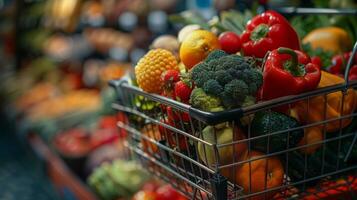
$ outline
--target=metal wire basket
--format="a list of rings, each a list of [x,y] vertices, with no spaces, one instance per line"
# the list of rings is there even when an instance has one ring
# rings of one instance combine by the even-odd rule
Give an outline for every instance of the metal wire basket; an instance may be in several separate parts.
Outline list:
[[[323,180],[333,179],[350,173],[354,173],[357,168],[357,110],[357,98],[356,94],[357,81],[348,81],[348,73],[352,63],[352,55],[345,73],[345,83],[321,88],[302,94],[283,97],[249,106],[215,113],[202,111],[185,104],[157,95],[147,93],[123,80],[112,81],[111,85],[115,87],[119,97],[119,101],[112,106],[126,118],[118,122],[119,129],[128,133],[127,147],[131,150],[133,157],[141,161],[151,173],[170,183],[190,199],[281,199],[307,196],[309,187],[316,185]],[[277,109],[290,114],[294,113],[299,106],[298,116],[301,120],[297,126],[284,128],[285,118],[280,127],[271,127],[267,133],[257,135],[252,124],[256,118],[264,113],[274,114]],[[309,133],[314,130],[320,131],[322,137],[311,141]],[[333,112],[329,110],[332,105],[338,109]],[[319,120],[313,117],[314,112],[319,116]],[[357,49],[357,42],[353,51],[354,56]],[[242,152],[243,147],[248,150]]]

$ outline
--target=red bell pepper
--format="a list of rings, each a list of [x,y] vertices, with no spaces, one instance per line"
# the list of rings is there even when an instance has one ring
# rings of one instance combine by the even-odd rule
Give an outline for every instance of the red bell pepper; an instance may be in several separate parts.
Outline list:
[[[256,16],[251,20],[247,23],[246,30],[241,34],[242,49],[245,56],[253,56],[259,58],[263,58],[267,52],[276,49],[280,47],[285,47],[290,48],[296,50],[300,50],[300,45],[298,36],[294,29],[290,25],[288,21],[281,15],[274,11],[268,11]]]
[[[349,53],[345,53],[342,55],[337,55],[332,58],[332,64],[328,69],[329,72],[333,74],[338,75],[342,77],[344,76],[345,68],[347,67],[347,63],[352,54],[352,52],[347,52]],[[352,62],[352,65],[349,72],[348,78],[350,81],[353,80],[357,80],[357,55],[356,53]]]
[[[260,98],[262,100],[267,100],[289,95],[293,95],[315,89],[317,87],[321,77],[321,72],[319,66],[316,64],[312,63],[310,57],[304,53],[300,51],[290,49],[282,47],[272,51],[268,56],[264,65],[263,74],[263,85],[261,89]]]

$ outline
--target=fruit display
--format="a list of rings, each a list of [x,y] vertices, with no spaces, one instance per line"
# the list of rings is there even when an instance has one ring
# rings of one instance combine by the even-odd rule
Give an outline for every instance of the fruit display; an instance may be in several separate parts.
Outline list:
[[[180,42],[173,34],[178,29],[167,21],[167,14],[183,9],[175,6],[179,1],[151,1],[147,0],[119,1],[90,0],[69,2],[51,1],[28,1],[13,5],[10,11],[17,13],[16,19],[1,24],[1,35],[5,37],[4,45],[1,46],[2,64],[9,58],[7,54],[13,51],[11,58],[15,60],[12,64],[1,65],[2,83],[0,87],[1,108],[14,123],[15,134],[22,142],[31,140],[37,142],[32,146],[44,162],[40,164],[53,183],[48,186],[56,186],[62,198],[88,199],[93,196],[103,199],[130,199],[146,180],[151,180],[151,175],[140,168],[138,164],[128,160],[128,149],[124,148],[125,138],[132,132],[117,127],[133,119],[136,120],[141,132],[147,135],[149,140],[138,140],[138,144],[145,148],[147,154],[160,156],[162,152],[152,141],[165,139],[170,147],[188,151],[194,146],[192,142],[170,130],[141,118],[125,113],[114,114],[112,106],[117,103],[118,98],[113,94],[117,91],[107,85],[109,81],[128,77],[131,71],[135,71],[133,65],[142,65],[141,70],[136,70],[137,74],[136,80],[140,87],[146,87],[145,91],[170,96],[176,100],[188,103],[194,86],[190,80],[180,75],[180,70],[186,68],[180,60]],[[190,118],[187,113],[182,113],[174,107],[163,107],[143,96],[137,96],[130,101],[139,112],[154,113],[163,108],[168,117],[164,119],[169,123],[175,124],[178,119],[185,119],[187,129]],[[160,186],[154,194],[157,200],[174,199],[187,199],[169,186]],[[198,34],[213,50],[219,47],[218,37],[207,30],[204,34]],[[138,64],[139,58],[151,49],[152,55]],[[9,1],[0,6],[1,16],[8,16],[8,10],[3,10]],[[10,32],[8,26],[16,21],[15,30]],[[201,54],[206,56],[206,46],[200,46],[202,50]],[[193,52],[189,41],[186,52]],[[79,194],[83,191],[96,194],[87,195]],[[45,155],[37,152],[38,149],[46,151]],[[162,88],[161,86],[172,83],[170,87]],[[174,72],[163,75],[168,69]],[[13,39],[16,31],[16,41],[7,41]],[[76,184],[71,184],[70,179],[74,179]],[[162,83],[159,87],[155,84]]]
[[[34,120],[38,120],[42,118],[55,118],[68,113],[73,112],[89,112],[97,110],[100,108],[100,99],[97,91],[85,90],[78,90],[59,97],[50,99],[34,106],[30,108],[30,109],[26,111],[29,119]]]
[[[157,162],[168,167],[174,166],[178,169],[177,173],[193,182],[196,175],[206,180],[206,175],[202,172],[208,168],[222,175],[241,190],[243,198],[260,200],[274,198],[284,193],[285,189],[294,184],[292,195],[297,194],[318,177],[323,176],[330,172],[339,172],[353,165],[351,161],[356,159],[354,152],[354,141],[346,145],[344,139],[355,130],[354,121],[357,104],[355,90],[347,84],[344,91],[341,85],[346,83],[344,75],[348,60],[352,60],[349,75],[350,83],[354,83],[355,55],[351,55],[352,41],[348,33],[341,28],[326,27],[313,31],[300,40],[298,33],[285,17],[277,12],[268,10],[260,14],[244,13],[233,11],[225,11],[207,23],[202,19],[192,19],[193,15],[185,14],[172,16],[172,20],[186,25],[179,32],[177,39],[180,47],[171,48],[158,44],[160,40],[155,40],[151,50],[141,58],[135,68],[135,77],[138,82],[138,87],[146,93],[145,100],[157,102],[156,108],[148,112],[137,108],[144,118],[146,123],[138,126],[142,136],[139,144],[129,144],[135,148],[140,148]],[[156,199],[155,193],[145,191],[137,194],[136,199]],[[200,189],[206,185],[197,181],[193,187]],[[125,90],[134,98],[140,96],[129,90]],[[333,143],[338,150],[331,153]],[[306,173],[306,165],[313,170]],[[158,171],[163,166],[159,165],[153,171]],[[179,57],[174,57],[178,50]],[[343,159],[346,155],[351,160]],[[228,196],[232,195],[228,188]],[[129,119],[128,125],[133,122]],[[324,42],[325,36],[328,41]]]

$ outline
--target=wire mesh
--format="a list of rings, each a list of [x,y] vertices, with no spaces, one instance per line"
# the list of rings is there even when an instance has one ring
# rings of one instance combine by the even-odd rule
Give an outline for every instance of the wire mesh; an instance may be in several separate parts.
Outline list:
[[[117,122],[119,129],[125,131],[129,134],[127,146],[131,151],[133,157],[139,160],[155,175],[171,184],[190,199],[272,199],[303,198],[307,196],[319,198],[330,193],[332,189],[323,185],[327,182],[351,174],[356,174],[357,164],[357,97],[356,93],[357,81],[346,81],[345,83],[323,87],[298,95],[282,97],[250,106],[214,113],[200,111],[185,104],[158,95],[146,93],[124,81],[111,82],[118,92],[119,101],[113,105],[116,110],[126,116],[127,120]],[[343,183],[345,192],[352,189],[357,190],[357,182],[350,179]],[[351,56],[346,70],[350,69],[351,60],[354,56]],[[353,55],[357,52],[357,42],[354,48]],[[339,185],[334,184],[332,188],[340,189]]]
[[[134,157],[142,162],[153,174],[170,183],[189,198],[196,199],[244,199],[252,197],[259,199],[273,199],[278,195],[282,196],[305,195],[306,191],[322,179],[331,179],[355,170],[357,166],[357,147],[356,140],[357,120],[355,90],[357,84],[354,80],[347,88],[343,85],[336,85],[295,96],[285,97],[268,102],[259,103],[253,106],[235,110],[230,113],[229,120],[219,119],[216,124],[207,123],[204,116],[195,118],[196,112],[187,105],[182,106],[171,100],[156,95],[148,94],[124,82],[117,84],[117,89],[122,95],[121,101],[113,105],[115,109],[127,116],[128,122],[118,122],[118,127],[129,134],[128,146]],[[286,118],[273,126],[266,121],[268,128],[263,127],[265,132],[259,133],[254,123],[259,116],[272,120],[280,112],[285,112]],[[285,126],[289,123],[286,119],[298,123],[293,126]],[[226,188],[222,196],[222,188]]]

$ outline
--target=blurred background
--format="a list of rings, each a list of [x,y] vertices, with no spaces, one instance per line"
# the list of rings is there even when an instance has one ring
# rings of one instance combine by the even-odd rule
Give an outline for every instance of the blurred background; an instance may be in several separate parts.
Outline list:
[[[97,180],[105,180],[99,172],[91,176],[98,166],[105,161],[124,157],[125,152],[121,142],[126,133],[117,133],[116,123],[120,117],[115,114],[110,105],[115,99],[115,93],[108,85],[109,80],[121,78],[131,71],[140,58],[151,48],[163,47],[178,52],[179,42],[176,36],[178,31],[187,24],[198,24],[202,27],[215,22],[215,16],[227,10],[233,9],[239,12],[242,21],[267,8],[275,8],[291,6],[309,7],[356,8],[356,1],[350,0],[318,0],[314,1],[300,0],[271,0],[267,1],[229,0],[0,0],[0,103],[1,108],[0,137],[0,199],[114,199],[132,194],[137,186],[133,183],[127,190],[113,192],[111,187],[101,188]],[[286,15],[301,38],[317,27],[333,25],[343,27],[356,42],[357,18],[342,16],[296,16]],[[145,173],[123,169],[122,174],[136,174]],[[332,55],[322,53],[326,63]],[[142,175],[143,182],[147,180],[146,175]],[[116,164],[124,166],[119,160]]]

